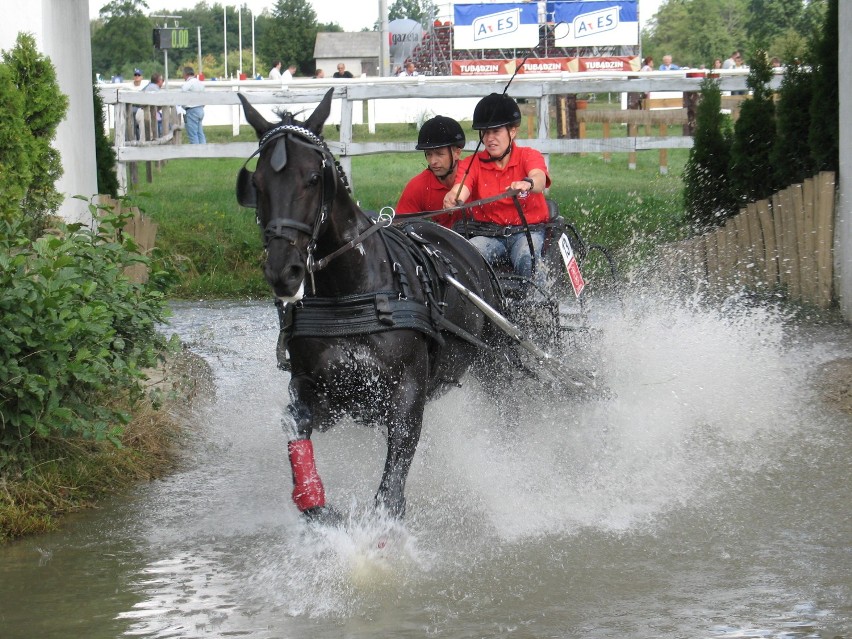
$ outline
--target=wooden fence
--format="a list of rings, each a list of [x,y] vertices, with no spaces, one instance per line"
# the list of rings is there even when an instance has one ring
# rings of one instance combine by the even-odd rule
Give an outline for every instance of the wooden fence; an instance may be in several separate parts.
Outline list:
[[[98,196],[100,206],[106,207],[115,213],[130,212],[133,216],[128,219],[121,233],[128,236],[132,237],[139,248],[139,253],[148,257],[155,246],[158,225],[153,220],[142,215],[138,207],[126,208],[122,200],[117,200],[105,195]],[[135,264],[125,269],[125,273],[132,282],[145,283],[148,278],[148,270],[145,264]]]
[[[737,289],[764,291],[781,290],[791,300],[826,308],[833,301],[833,247],[835,200],[835,173],[822,172],[816,176],[778,192],[769,199],[749,204],[723,226],[702,236],[660,247],[660,262],[664,278],[672,277],[695,288],[705,287],[709,292],[725,294]]]

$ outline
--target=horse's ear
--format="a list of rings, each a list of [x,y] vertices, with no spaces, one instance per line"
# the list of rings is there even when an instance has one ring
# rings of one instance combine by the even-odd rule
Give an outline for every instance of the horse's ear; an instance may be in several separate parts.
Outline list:
[[[330,113],[331,104],[334,88],[329,89],[320,103],[305,123],[306,127],[318,135],[321,134],[323,126]]]
[[[237,93],[237,96],[242,103],[247,122],[253,127],[259,139],[274,125],[265,120],[265,118],[251,105],[246,96],[241,93]]]

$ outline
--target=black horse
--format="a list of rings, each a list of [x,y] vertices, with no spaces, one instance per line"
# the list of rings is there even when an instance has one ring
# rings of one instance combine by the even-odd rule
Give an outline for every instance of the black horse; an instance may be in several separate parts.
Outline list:
[[[255,207],[266,251],[264,274],[276,297],[287,303],[285,334],[291,372],[290,390],[293,436],[288,446],[294,481],[293,498],[301,512],[312,518],[328,516],[323,487],[316,472],[310,439],[314,429],[325,430],[346,413],[361,422],[386,427],[387,456],[375,503],[399,518],[405,513],[405,483],[420,436],[425,402],[443,389],[456,384],[472,363],[485,364],[495,357],[491,347],[500,340],[499,331],[447,281],[452,278],[498,309],[503,301],[499,285],[481,254],[461,236],[429,221],[414,221],[401,229],[372,219],[351,200],[344,174],[320,136],[329,113],[333,90],[329,90],[311,116],[303,123],[284,113],[279,123],[268,123],[240,93],[246,117],[260,139],[255,172],[242,168],[236,189],[242,205]]]

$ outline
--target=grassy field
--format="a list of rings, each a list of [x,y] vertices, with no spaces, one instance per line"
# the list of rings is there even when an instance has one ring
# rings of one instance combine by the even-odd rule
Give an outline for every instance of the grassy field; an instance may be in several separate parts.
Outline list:
[[[155,169],[152,185],[142,181],[130,190],[131,199],[159,223],[157,246],[170,255],[181,272],[181,284],[175,295],[185,298],[257,298],[268,294],[260,272],[262,249],[253,211],[237,206],[233,188],[242,160],[224,159],[169,160],[162,169]],[[551,198],[559,202],[561,214],[575,224],[586,240],[612,248],[619,262],[626,265],[642,257],[654,244],[678,238],[683,216],[681,175],[688,151],[670,150],[668,175],[659,175],[657,151],[639,152],[637,170],[627,170],[627,154],[614,154],[609,164],[596,154],[551,157]],[[394,206],[407,180],[426,166],[421,153],[356,156],[352,162],[353,195],[364,209],[377,210],[385,206]],[[376,136],[370,136],[365,126],[355,127],[356,140],[416,140],[416,131],[411,124],[379,126]],[[205,131],[209,142],[234,141],[230,127],[207,127]],[[254,134],[245,126],[238,139],[253,140]],[[327,137],[334,140],[335,132],[327,129]],[[595,137],[596,131],[590,126],[589,137]]]

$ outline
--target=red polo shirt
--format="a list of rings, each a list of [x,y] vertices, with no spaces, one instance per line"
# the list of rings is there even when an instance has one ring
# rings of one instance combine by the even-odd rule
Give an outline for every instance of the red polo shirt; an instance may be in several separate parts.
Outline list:
[[[444,208],[443,203],[444,197],[450,189],[437,179],[432,171],[427,168],[408,182],[401,195],[396,207],[396,215],[402,215],[414,213],[440,210]],[[427,218],[451,229],[453,223],[461,218],[460,212],[450,214],[446,213]],[[459,167],[463,166],[460,160]]]

